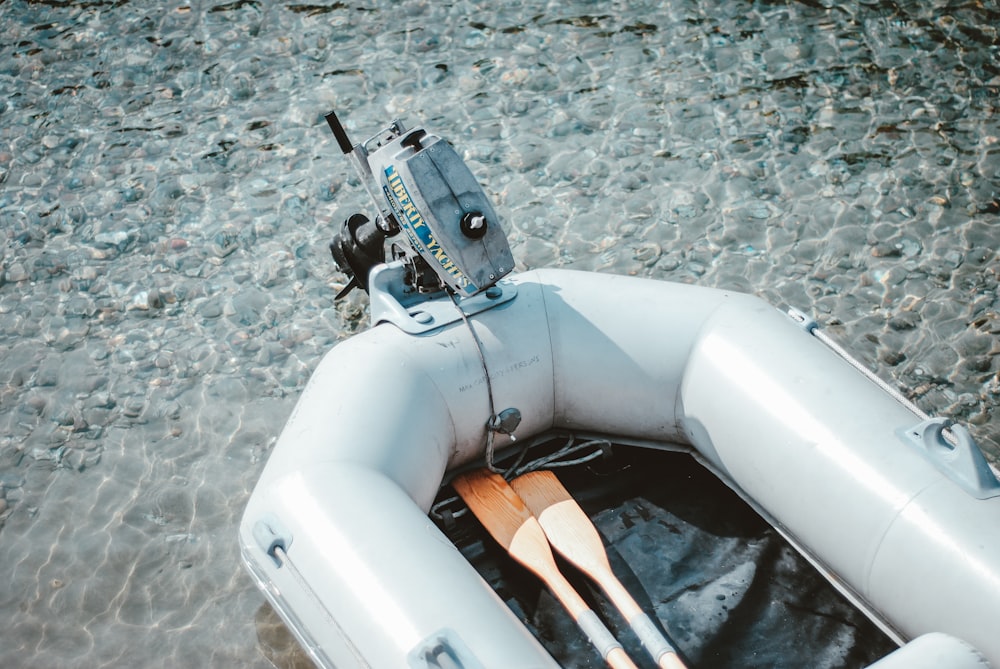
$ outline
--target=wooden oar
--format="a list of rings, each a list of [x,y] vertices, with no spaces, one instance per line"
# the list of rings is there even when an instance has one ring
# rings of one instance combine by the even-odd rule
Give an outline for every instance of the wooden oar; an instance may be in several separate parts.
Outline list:
[[[597,582],[629,623],[644,646],[662,669],[686,669],[671,643],[663,636],[647,614],[640,607],[613,573],[601,538],[588,516],[551,471],[535,471],[514,479],[511,485],[539,521],[551,545],[571,563]]]
[[[615,669],[637,669],[620,644],[559,571],[544,533],[537,520],[510,486],[502,477],[484,468],[460,476],[452,481],[452,486],[492,536],[515,559],[536,574],[548,587],[582,629],[609,665]]]

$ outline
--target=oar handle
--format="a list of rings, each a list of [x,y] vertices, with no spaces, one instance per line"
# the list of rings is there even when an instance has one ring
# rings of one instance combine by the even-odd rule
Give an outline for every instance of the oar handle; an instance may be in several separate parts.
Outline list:
[[[600,620],[594,611],[588,608],[575,619],[577,623],[594,646],[601,654],[609,666],[615,669],[637,669],[635,665],[625,652],[623,647]]]
[[[550,553],[548,559],[525,564],[540,577],[582,630],[587,638],[612,669],[638,669],[629,657],[621,644],[608,629],[601,620],[559,570]],[[521,527],[520,532],[537,533],[540,541],[545,542],[543,530],[533,516]]]
[[[679,657],[676,648],[666,639],[652,619],[638,605],[614,574],[610,571],[601,571],[592,575],[626,619],[643,646],[661,669],[687,669]]]
[[[658,666],[662,669],[687,669],[679,657],[676,650],[660,632],[658,628],[647,614],[641,613],[629,621],[630,625],[643,645],[652,657],[656,659]]]
[[[638,669],[626,653],[623,648],[620,647],[610,652],[605,658],[606,663],[613,669]]]

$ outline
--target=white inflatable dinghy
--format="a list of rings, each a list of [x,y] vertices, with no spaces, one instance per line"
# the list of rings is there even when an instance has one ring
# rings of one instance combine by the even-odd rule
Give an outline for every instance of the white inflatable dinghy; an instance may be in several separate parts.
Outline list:
[[[397,123],[364,145],[352,146],[331,114],[338,140],[375,182],[380,218],[351,217],[333,245],[339,264],[371,294],[372,328],[335,346],[318,366],[282,433],[246,507],[239,534],[244,561],[259,586],[317,665],[326,667],[429,668],[550,667],[556,663],[426,515],[443,482],[457,472],[492,463],[496,454],[530,437],[560,430],[607,437],[639,447],[687,450],[749,503],[830,581],[902,647],[874,665],[879,668],[1000,666],[1000,483],[964,427],[928,417],[822,341],[813,323],[744,294],[637,278],[552,269],[509,274],[513,262],[492,210],[450,146],[421,130],[407,132]]]

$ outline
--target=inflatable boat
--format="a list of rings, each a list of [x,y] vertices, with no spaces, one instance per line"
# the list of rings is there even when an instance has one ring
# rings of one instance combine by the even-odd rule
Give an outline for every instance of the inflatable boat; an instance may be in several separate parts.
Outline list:
[[[500,229],[444,143],[430,135],[393,126],[378,139],[353,147],[334,116],[330,121],[343,150],[358,159],[381,211],[375,223],[352,216],[332,246],[339,263],[370,294],[372,327],[336,345],[319,364],[275,446],[247,505],[238,533],[244,562],[260,588],[318,667],[433,668],[558,667],[550,655],[427,516],[441,486],[457,474],[480,467],[497,469],[498,456],[538,435],[567,430],[641,448],[687,452],[745,500],[846,597],[901,646],[873,667],[1000,667],[1000,481],[964,427],[926,416],[831,345],[814,324],[800,314],[786,314],[747,294],[638,278],[554,269],[512,273],[508,247],[489,237]],[[429,290],[420,281],[440,282]]]

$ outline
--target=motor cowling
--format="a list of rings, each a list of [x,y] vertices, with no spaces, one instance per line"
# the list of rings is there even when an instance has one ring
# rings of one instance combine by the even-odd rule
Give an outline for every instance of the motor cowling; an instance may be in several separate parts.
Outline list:
[[[403,260],[409,265],[408,280],[414,290],[430,293],[446,289],[461,297],[471,296],[488,289],[513,269],[513,257],[498,217],[481,186],[467,165],[448,142],[422,128],[407,130],[397,120],[361,145],[352,145],[334,112],[326,117],[343,151],[353,157],[359,173],[378,210],[378,216],[372,221],[360,214],[348,217],[330,245],[334,259],[351,280],[338,297],[357,285],[368,290],[368,274],[373,267],[386,261],[388,245],[393,260]]]
[[[493,285],[513,269],[513,258],[498,217],[485,193],[471,171],[449,143],[420,129],[415,129],[399,137],[370,156],[372,171],[409,245],[436,273],[444,285],[460,296],[471,296]]]

